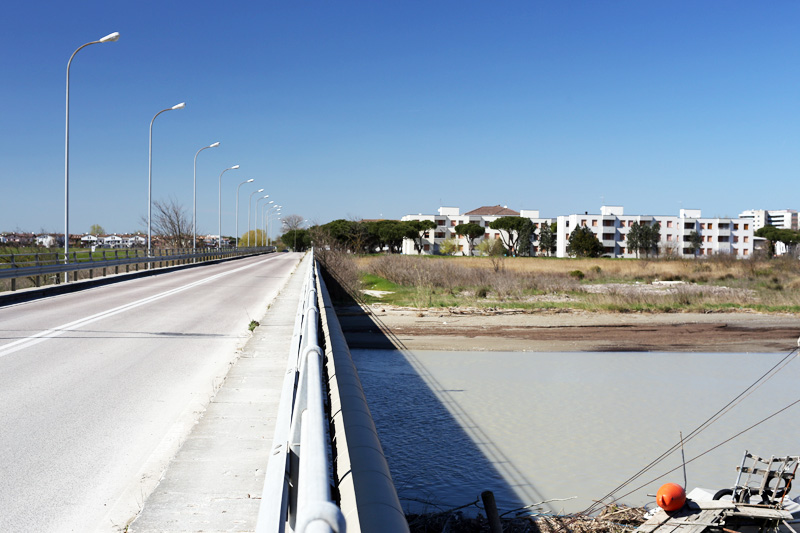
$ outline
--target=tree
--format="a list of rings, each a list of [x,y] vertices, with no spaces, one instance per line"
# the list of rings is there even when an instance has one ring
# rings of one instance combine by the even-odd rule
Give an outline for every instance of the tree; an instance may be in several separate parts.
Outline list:
[[[287,246],[292,248],[293,251],[305,251],[310,246],[311,242],[309,232],[304,229],[292,229],[280,236],[280,240]]]
[[[415,249],[420,253],[422,253],[423,247],[422,241],[425,235],[425,233],[436,228],[436,223],[431,220],[414,220],[410,221],[407,221],[408,226],[415,234],[413,238],[415,242]]]
[[[402,243],[404,238],[408,232],[408,230],[404,222],[393,220],[380,220],[371,224],[372,231],[374,232],[381,249],[387,249],[391,253],[399,252],[402,248]]]
[[[630,251],[636,253],[638,258],[640,252],[644,252],[647,257],[652,253],[658,254],[658,246],[660,242],[660,223],[656,221],[654,224],[650,225],[642,223],[634,222],[627,235],[627,246]]]
[[[540,251],[543,251],[549,256],[557,251],[557,223],[547,224],[545,223],[540,230],[539,243],[539,247]]]
[[[688,239],[689,245],[688,249],[692,254],[692,255],[696,256],[702,247],[702,238],[697,231],[693,231],[688,235]]]
[[[784,244],[788,253],[792,253],[794,247],[800,243],[800,232],[783,228],[779,228],[769,225],[767,225],[755,231],[754,235],[766,239],[768,244],[768,254],[771,258],[775,253],[775,244],[779,242]]]
[[[191,222],[183,206],[179,204],[174,198],[171,197],[167,200],[157,200],[153,201],[152,217],[151,223],[152,233],[160,238],[161,246],[172,248],[189,248],[192,244],[192,229]],[[146,217],[142,217],[143,223],[147,223]]]
[[[468,223],[464,224],[459,224],[454,227],[455,232],[459,235],[463,235],[466,237],[468,246],[466,255],[471,256],[474,245],[474,240],[484,235],[485,233],[485,228],[477,223]]]
[[[530,219],[525,218],[522,226],[519,232],[519,237],[517,247],[517,255],[525,257],[529,257],[532,255],[533,245],[533,240],[534,240],[537,227]]]
[[[567,248],[567,253],[572,256],[583,257],[598,257],[603,253],[604,249],[601,243],[593,232],[587,226],[578,226],[571,232]]]
[[[444,255],[454,255],[458,250],[458,244],[456,240],[451,238],[447,238],[439,246],[439,252]]]
[[[517,216],[505,216],[497,219],[491,222],[489,228],[500,231],[501,238],[506,247],[512,255],[517,255],[516,245],[519,237],[519,233],[527,219]]]
[[[302,216],[294,214],[283,216],[281,222],[283,231],[285,232],[293,230],[301,229],[304,220]]]
[[[500,239],[485,239],[478,244],[477,249],[481,255],[493,257],[494,256],[503,256],[507,251],[505,247]]]
[[[101,235],[106,233],[105,229],[100,225],[98,224],[92,224],[89,230],[89,234],[94,235]]]
[[[257,230],[252,230],[242,235],[239,241],[239,247],[257,247],[266,246],[266,235],[264,231],[260,229],[255,229]]]

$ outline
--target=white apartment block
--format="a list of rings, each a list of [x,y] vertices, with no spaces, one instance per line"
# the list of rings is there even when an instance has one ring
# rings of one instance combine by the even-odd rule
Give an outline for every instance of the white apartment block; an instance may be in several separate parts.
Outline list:
[[[486,206],[461,214],[459,207],[440,207],[437,215],[428,215],[420,214],[403,216],[401,221],[424,220],[430,220],[436,222],[436,228],[426,232],[422,242],[422,250],[418,251],[415,247],[415,242],[410,239],[404,239],[402,253],[411,255],[418,254],[438,254],[441,243],[447,239],[453,239],[457,241],[458,251],[465,256],[469,249],[468,237],[456,234],[454,229],[458,224],[475,223],[485,227],[484,236],[473,240],[472,255],[478,255],[476,248],[483,240],[492,239],[501,239],[501,231],[488,228],[491,222],[505,216],[519,216],[528,218],[540,228],[544,224],[551,224],[554,219],[540,218],[538,210],[522,210],[518,212],[498,205],[496,206]],[[538,240],[533,240],[534,252],[538,251]]]
[[[751,221],[753,229],[756,230],[768,225],[778,228],[793,230],[798,230],[798,211],[785,209],[783,210],[748,210],[739,214],[739,219],[747,219]]]
[[[589,227],[604,247],[604,256],[631,258],[637,256],[626,247],[626,236],[634,222],[650,225],[656,222],[660,223],[660,235],[659,254],[664,255],[692,256],[690,238],[691,231],[695,231],[701,236],[702,246],[697,255],[732,254],[742,259],[753,255],[754,237],[754,223],[751,219],[741,218],[703,218],[699,209],[681,209],[679,216],[626,215],[622,206],[602,206],[600,214],[575,214],[557,217],[557,257],[569,257],[566,250],[570,233],[579,225]]]

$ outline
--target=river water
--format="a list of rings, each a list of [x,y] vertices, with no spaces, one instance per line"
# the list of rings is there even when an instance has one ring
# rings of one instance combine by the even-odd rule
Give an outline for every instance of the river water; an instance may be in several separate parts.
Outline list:
[[[404,508],[409,512],[429,512],[454,508],[475,501],[483,490],[493,490],[502,512],[548,500],[558,500],[533,507],[542,512],[581,512],[679,441],[681,431],[685,437],[780,361],[786,354],[614,353],[452,352],[435,351],[351,350]],[[714,489],[733,486],[744,449],[761,456],[800,455],[800,403],[729,442],[723,442],[800,398],[800,361],[795,357],[783,370],[704,431],[684,443],[686,461],[719,446],[686,466],[689,489],[698,486]],[[683,484],[682,468],[654,482],[658,476],[682,464],[679,450],[620,493],[645,485],[620,500],[638,506],[652,503],[658,486],[668,481]]]

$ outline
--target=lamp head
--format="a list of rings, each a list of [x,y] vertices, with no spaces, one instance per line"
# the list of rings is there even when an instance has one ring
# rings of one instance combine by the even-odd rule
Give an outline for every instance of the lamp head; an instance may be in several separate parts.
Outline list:
[[[213,144],[209,145],[209,149],[210,148],[218,147],[220,144],[220,142],[214,142]]]
[[[254,181],[254,179],[253,180],[252,178],[248,180],[244,183],[250,183]]]
[[[115,32],[108,35],[107,35],[99,40],[100,43],[110,42],[114,42],[118,40],[120,36],[120,32]]]
[[[256,192],[259,193],[264,191],[263,187],[262,189],[257,190]]]
[[[232,169],[239,169],[240,165],[236,164],[238,165],[235,165],[229,168]]]
[[[174,110],[181,109],[185,108],[185,102],[181,102],[181,103],[175,105],[170,109]]]

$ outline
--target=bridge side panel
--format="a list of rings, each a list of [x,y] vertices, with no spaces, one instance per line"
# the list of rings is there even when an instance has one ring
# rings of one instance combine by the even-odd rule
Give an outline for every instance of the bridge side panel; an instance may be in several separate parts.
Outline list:
[[[327,367],[336,460],[334,473],[340,496],[341,509],[346,519],[348,533],[365,532],[405,533],[410,530],[397,495],[372,417],[354,364],[323,280],[320,276],[318,280],[322,328],[325,336]]]

